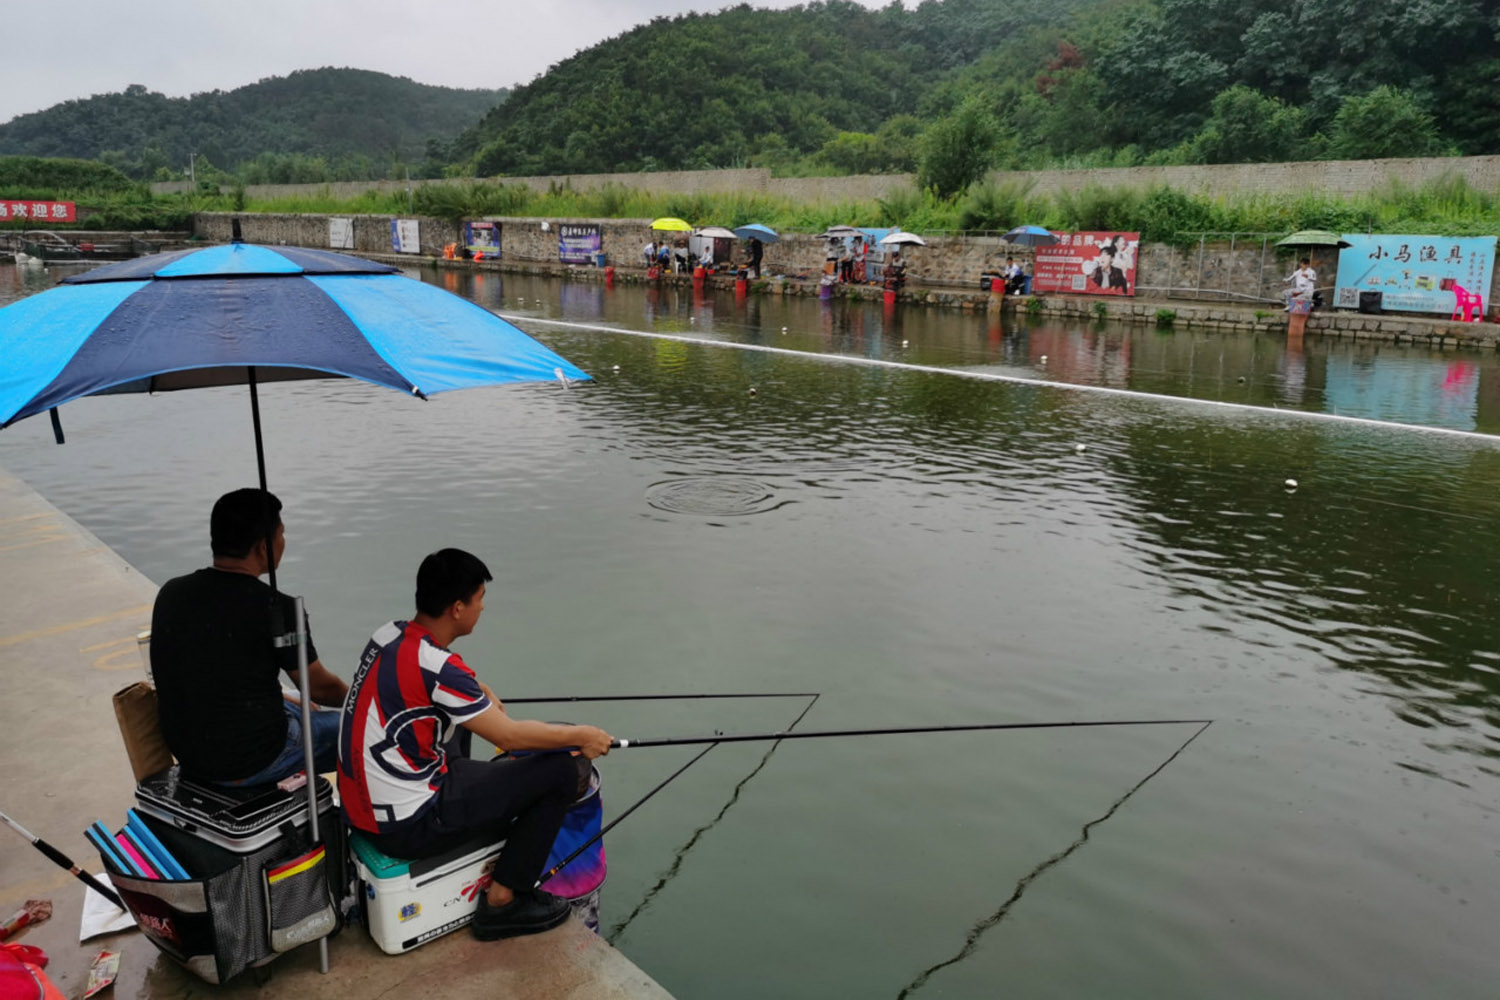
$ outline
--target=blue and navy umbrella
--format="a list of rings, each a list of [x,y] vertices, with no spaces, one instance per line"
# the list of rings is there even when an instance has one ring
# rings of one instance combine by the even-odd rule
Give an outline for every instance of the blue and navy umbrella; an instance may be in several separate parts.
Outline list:
[[[757,239],[763,243],[773,243],[779,241],[779,235],[773,230],[763,224],[754,223],[734,228],[735,235],[743,239]]]
[[[586,374],[512,325],[465,299],[402,275],[394,267],[322,250],[235,244],[156,255],[110,265],[65,279],[61,285],[0,310],[0,427],[86,395],[109,392],[153,391],[293,378],[348,376],[423,397],[449,390],[527,381],[588,379]]]
[[[1007,243],[1032,247],[1051,245],[1057,243],[1058,239],[1056,235],[1043,227],[1032,225],[1025,225],[1013,229],[1000,238]]]

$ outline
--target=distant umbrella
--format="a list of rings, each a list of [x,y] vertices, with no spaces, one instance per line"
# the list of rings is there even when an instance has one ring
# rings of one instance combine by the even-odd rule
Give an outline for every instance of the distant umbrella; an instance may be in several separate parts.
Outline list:
[[[1031,247],[1052,245],[1058,242],[1057,236],[1043,227],[1031,225],[1026,225],[1013,229],[1002,236],[1002,241],[1011,244]]]
[[[899,231],[888,234],[879,241],[882,245],[902,245],[907,244],[925,246],[925,240],[916,234],[903,231]]]
[[[756,223],[738,227],[733,231],[736,236],[743,239],[756,239],[763,243],[773,243],[779,241],[779,236],[775,231],[764,225]]]
[[[682,219],[671,217],[663,217],[653,221],[650,228],[654,231],[664,231],[691,232],[694,227]]]
[[[706,227],[699,230],[696,235],[703,237],[733,239],[738,237],[735,232],[723,227]]]
[[[862,230],[851,226],[843,225],[831,227],[820,235],[820,238],[840,238],[864,235]]]
[[[1353,245],[1333,232],[1322,230],[1302,230],[1294,233],[1276,243],[1277,247],[1302,247],[1323,246],[1334,247],[1342,249]]]

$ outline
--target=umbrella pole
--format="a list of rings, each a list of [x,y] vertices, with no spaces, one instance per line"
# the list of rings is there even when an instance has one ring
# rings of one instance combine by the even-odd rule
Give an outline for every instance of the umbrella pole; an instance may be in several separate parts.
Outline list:
[[[306,629],[302,627],[305,617],[303,597],[294,598],[297,642],[297,657],[301,706],[302,736],[309,815],[310,841],[315,845],[320,839],[317,797],[317,774],[315,770],[315,759],[312,728],[312,713],[307,651],[307,638]],[[320,972],[326,974],[329,970],[328,943],[326,936],[319,939]]]
[[[267,479],[260,414],[256,373],[255,366],[247,366],[247,376],[251,405],[259,486],[262,491],[267,491]],[[277,590],[274,560],[274,525],[267,524],[266,553],[268,568],[269,584],[274,594]],[[279,625],[275,625],[275,631],[280,632]]]
[[[306,622],[303,597],[294,598],[294,632],[296,640],[304,764],[308,800],[310,841],[316,844],[320,839],[317,799],[317,775],[312,730],[310,682],[308,666]],[[267,488],[267,481],[255,367],[250,365],[247,370],[252,412],[259,484],[264,492]],[[269,582],[272,589],[273,632],[279,632],[282,624],[276,619],[274,529],[268,521],[266,547]],[[329,970],[328,944],[326,936],[319,939],[320,972],[326,974]]]

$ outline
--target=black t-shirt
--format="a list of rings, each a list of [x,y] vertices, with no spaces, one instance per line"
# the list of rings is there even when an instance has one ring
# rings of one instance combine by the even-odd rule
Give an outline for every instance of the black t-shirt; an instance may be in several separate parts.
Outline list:
[[[206,568],[168,582],[159,591],[153,610],[150,654],[163,736],[185,771],[207,780],[235,780],[250,776],[273,762],[285,746],[287,724],[278,672],[297,670],[297,647],[274,648],[271,625],[271,587],[248,574]],[[295,608],[293,597],[280,593],[281,619],[290,630]],[[308,632],[308,663],[318,660]]]

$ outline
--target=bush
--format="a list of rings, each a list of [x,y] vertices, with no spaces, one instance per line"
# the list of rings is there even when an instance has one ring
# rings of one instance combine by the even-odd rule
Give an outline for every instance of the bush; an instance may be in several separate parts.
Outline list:
[[[71,192],[127,192],[136,184],[120,170],[100,162],[76,159],[7,156],[0,158],[0,187],[8,196],[56,200],[59,194]]]
[[[1344,100],[1332,123],[1326,154],[1333,159],[1357,159],[1387,157],[1449,156],[1453,151],[1441,138],[1434,118],[1410,92],[1387,86],[1381,86],[1364,95],[1352,95]]]
[[[943,198],[951,198],[961,193],[989,169],[1001,137],[1001,127],[992,113],[977,95],[971,95],[951,114],[932,124],[923,135],[921,143],[921,160],[919,168],[919,184]]]
[[[1241,83],[1218,93],[1212,101],[1209,118],[1184,149],[1188,161],[1203,163],[1239,163],[1288,161],[1298,159],[1303,154],[1300,148],[1307,128],[1307,114]]]
[[[1176,311],[1169,308],[1157,308],[1155,315],[1156,323],[1158,327],[1170,327],[1174,324],[1177,317]]]
[[[1028,224],[1032,218],[1041,216],[1043,210],[1028,197],[1035,183],[1028,181],[1009,181],[999,184],[987,181],[971,186],[960,207],[957,227],[964,231],[987,230],[1007,230],[1018,225]]]

